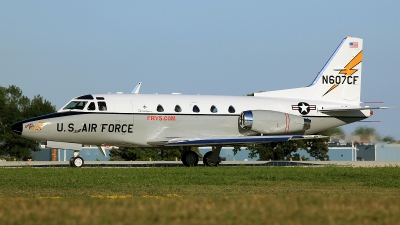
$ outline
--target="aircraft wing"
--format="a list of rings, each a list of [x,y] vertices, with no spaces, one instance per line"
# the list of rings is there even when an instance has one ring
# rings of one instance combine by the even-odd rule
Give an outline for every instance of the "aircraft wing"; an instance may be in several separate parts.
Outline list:
[[[336,107],[338,108],[330,107],[323,107],[317,111],[324,112],[331,112],[348,111],[357,111],[364,110],[381,109],[387,109],[390,107]]]
[[[154,140],[148,142],[155,145],[163,143],[164,146],[200,146],[223,145],[235,145],[252,144],[272,142],[284,141],[306,139],[310,139],[323,138],[326,136],[318,135],[287,135],[283,136],[251,136],[229,137],[221,137],[199,138],[177,138],[171,139],[167,141],[161,141],[163,140],[158,141]]]

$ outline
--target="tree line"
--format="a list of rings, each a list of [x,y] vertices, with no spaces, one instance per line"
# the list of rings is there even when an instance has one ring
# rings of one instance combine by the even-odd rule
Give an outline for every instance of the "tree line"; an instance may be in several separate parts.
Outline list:
[[[25,160],[31,157],[31,150],[36,151],[40,150],[38,143],[35,141],[23,138],[15,134],[11,131],[11,127],[15,122],[29,118],[55,112],[56,111],[55,106],[38,94],[32,100],[22,94],[22,90],[14,85],[10,85],[9,87],[0,87],[0,155],[4,158],[12,158],[18,160]]]

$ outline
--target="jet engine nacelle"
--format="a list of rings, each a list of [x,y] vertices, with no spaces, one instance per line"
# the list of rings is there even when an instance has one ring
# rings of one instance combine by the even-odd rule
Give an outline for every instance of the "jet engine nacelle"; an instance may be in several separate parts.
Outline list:
[[[239,126],[244,129],[253,131],[264,134],[275,134],[296,133],[303,132],[306,130],[310,129],[311,121],[300,116],[280,112],[265,110],[250,110],[248,111],[243,111],[240,116],[239,121]]]

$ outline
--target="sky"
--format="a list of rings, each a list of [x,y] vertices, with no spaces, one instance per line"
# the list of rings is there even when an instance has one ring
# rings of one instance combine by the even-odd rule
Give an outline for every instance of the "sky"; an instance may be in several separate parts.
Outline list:
[[[172,93],[212,95],[245,95],[250,93],[308,86],[313,80],[342,40],[349,35],[364,39],[362,91],[361,101],[384,101],[383,106],[400,106],[399,86],[400,80],[398,69],[400,62],[400,12],[400,1],[342,1],[146,1],[55,1],[51,0],[33,1],[2,0],[0,4],[0,86],[17,85],[29,99],[39,94],[59,109],[74,97],[86,94],[112,93],[119,92],[130,93],[138,82],[143,82],[140,93]],[[380,123],[359,122],[341,127],[348,135],[359,126],[374,127],[381,136],[391,135],[400,141],[400,108],[386,110],[378,110],[370,120],[380,120]]]

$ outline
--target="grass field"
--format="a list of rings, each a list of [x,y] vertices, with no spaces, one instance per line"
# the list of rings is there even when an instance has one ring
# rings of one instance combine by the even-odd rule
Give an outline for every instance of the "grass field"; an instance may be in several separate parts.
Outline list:
[[[188,168],[179,167],[156,168],[0,168],[0,224],[400,224],[400,167],[359,168],[345,167],[248,167],[229,167],[207,168],[200,167]]]

